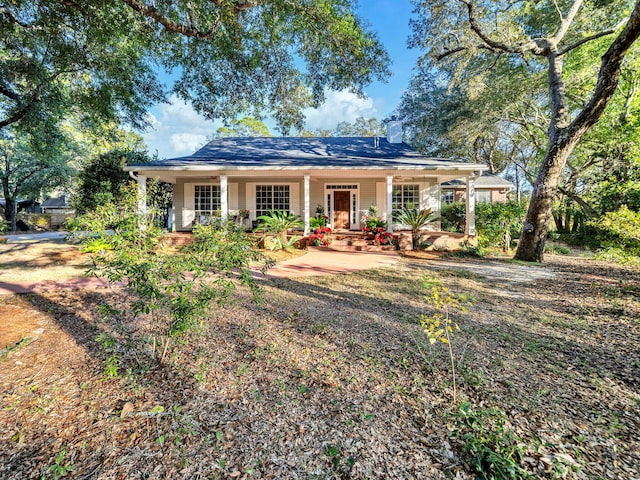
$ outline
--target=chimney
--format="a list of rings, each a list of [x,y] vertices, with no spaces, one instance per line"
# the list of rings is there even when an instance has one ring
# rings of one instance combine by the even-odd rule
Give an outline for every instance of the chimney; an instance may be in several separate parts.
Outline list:
[[[395,144],[402,143],[403,139],[403,126],[401,121],[397,121],[393,120],[395,121],[390,121],[386,123],[387,129],[387,141],[391,144]]]

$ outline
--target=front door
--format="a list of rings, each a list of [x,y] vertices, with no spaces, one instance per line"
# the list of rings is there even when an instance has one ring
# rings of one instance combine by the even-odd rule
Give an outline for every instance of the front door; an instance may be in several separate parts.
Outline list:
[[[334,228],[339,229],[349,229],[350,227],[349,215],[350,207],[350,191],[334,191]]]

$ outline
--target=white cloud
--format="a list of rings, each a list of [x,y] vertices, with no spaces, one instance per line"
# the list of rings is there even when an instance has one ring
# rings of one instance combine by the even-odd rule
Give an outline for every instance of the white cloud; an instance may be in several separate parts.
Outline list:
[[[361,98],[345,89],[341,91],[327,91],[325,101],[319,108],[313,109],[306,109],[304,113],[306,117],[306,125],[309,130],[324,129],[333,129],[338,123],[343,121],[352,122],[358,117],[370,118],[377,117],[379,113],[377,109],[374,105],[374,101],[369,97]]]
[[[206,138],[215,133],[223,123],[206,119],[195,111],[192,106],[179,99],[175,95],[170,98],[171,103],[157,105],[149,115],[150,129],[142,134],[150,153],[154,154],[157,150],[159,158],[168,158],[184,156],[193,153],[206,142]]]
[[[175,95],[170,98],[171,103],[157,105],[148,116],[150,127],[142,135],[151,155],[157,151],[159,158],[171,158],[189,155],[205,144],[207,137],[211,136],[224,124],[220,121],[212,121],[206,119],[195,111],[192,106],[179,99]],[[379,112],[374,103],[373,99],[369,97],[361,98],[345,89],[341,91],[327,91],[325,101],[318,109],[306,109],[304,113],[306,117],[306,127],[311,130],[322,129],[333,129],[338,123],[343,121],[352,122],[358,117],[370,118],[379,116]],[[271,118],[264,120],[272,132],[276,133],[275,124]]]
[[[177,133],[170,136],[169,142],[175,152],[182,154],[189,154],[195,152],[199,148],[203,146],[207,139],[206,135],[189,133]]]

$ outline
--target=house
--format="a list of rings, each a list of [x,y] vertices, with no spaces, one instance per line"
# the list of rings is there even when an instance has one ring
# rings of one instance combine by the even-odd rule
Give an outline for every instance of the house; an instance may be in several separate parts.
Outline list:
[[[161,160],[124,167],[138,182],[141,212],[147,209],[144,202],[147,177],[173,183],[173,231],[188,231],[204,216],[219,212],[225,218],[247,209],[251,221],[273,209],[289,211],[304,218],[305,233],[309,232],[309,221],[319,207],[326,214],[333,229],[360,230],[364,216],[373,204],[383,219],[393,219],[393,212],[407,206],[430,208],[437,213],[440,208],[440,183],[463,177],[467,185],[468,209],[466,235],[475,235],[474,210],[474,183],[487,166],[457,160],[425,157],[402,142],[402,129],[398,122],[390,122],[388,138],[370,137],[305,138],[280,137],[266,138],[225,138],[215,139],[190,156]],[[392,220],[387,224],[390,231],[393,227]]]
[[[494,174],[485,173],[475,180],[475,201],[479,203],[481,202],[492,203],[505,203],[509,192],[515,188],[513,183]],[[456,179],[442,183],[441,186],[442,203],[446,204],[465,200],[466,192],[466,181],[463,179]]]
[[[59,197],[48,197],[40,206],[42,213],[59,214],[68,214],[73,213],[73,207],[69,203],[67,196],[63,195]]]

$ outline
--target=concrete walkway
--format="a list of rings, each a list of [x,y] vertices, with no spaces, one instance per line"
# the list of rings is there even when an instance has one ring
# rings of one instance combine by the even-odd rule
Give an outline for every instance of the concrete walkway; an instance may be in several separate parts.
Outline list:
[[[395,264],[399,261],[400,257],[397,253],[392,251],[370,252],[347,252],[316,249],[311,247],[307,254],[278,264],[266,273],[266,278],[281,278],[315,276],[349,273],[361,270],[390,266]]]
[[[256,270],[254,274],[256,278],[262,278],[273,279],[341,274],[393,265],[399,261],[400,257],[396,252],[345,252],[315,249],[311,248],[305,255],[278,264],[264,275]],[[8,295],[18,293],[24,293],[79,289],[96,289],[109,287],[109,283],[103,278],[82,278],[67,280],[51,280],[40,282],[18,282],[14,283],[0,282],[0,295]]]
[[[0,236],[7,239],[7,243],[29,242],[31,243],[54,240],[63,239],[68,235],[68,232],[61,231],[57,232],[39,232],[35,233],[9,234],[4,234]]]

